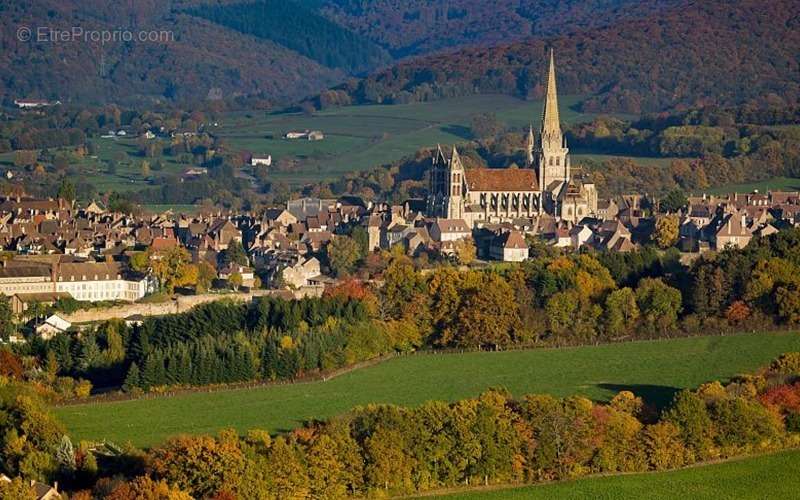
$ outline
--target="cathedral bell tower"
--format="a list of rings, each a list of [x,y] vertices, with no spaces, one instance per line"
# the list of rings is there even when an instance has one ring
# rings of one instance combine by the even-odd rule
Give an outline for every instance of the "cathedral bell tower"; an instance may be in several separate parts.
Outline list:
[[[542,125],[539,137],[539,143],[534,154],[534,162],[542,191],[557,192],[563,183],[568,183],[570,179],[570,162],[567,145],[560,126],[553,50],[551,48],[547,84],[542,117]],[[528,139],[533,137],[531,132]]]
[[[428,213],[436,217],[451,219],[463,219],[464,181],[464,168],[457,151],[454,146],[450,158],[446,158],[439,146],[433,159],[428,200]]]

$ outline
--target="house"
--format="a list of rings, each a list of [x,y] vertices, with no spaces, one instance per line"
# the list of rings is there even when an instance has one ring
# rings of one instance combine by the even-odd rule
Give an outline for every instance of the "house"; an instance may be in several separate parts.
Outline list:
[[[747,225],[745,211],[737,212],[726,214],[717,219],[716,228],[713,234],[712,242],[715,248],[719,250],[729,247],[744,248],[749,243],[752,238],[752,234]]]
[[[226,281],[230,281],[231,276],[237,273],[242,277],[242,285],[249,288],[253,286],[255,282],[255,274],[253,268],[232,263],[219,270],[218,275],[219,278]]]
[[[62,104],[59,100],[52,102],[46,100],[34,99],[18,99],[13,102],[18,108],[23,109],[34,109],[51,106],[58,105]]]
[[[58,491],[58,483],[56,482],[53,486],[43,483],[36,481],[31,481],[31,486],[34,491],[34,498],[37,500],[53,500],[62,498]]]
[[[308,136],[308,131],[301,132],[299,131],[291,131],[286,133],[284,137],[287,139],[292,140],[298,139],[305,138]]]
[[[72,325],[70,322],[62,318],[58,314],[53,314],[46,319],[45,322],[35,327],[36,333],[44,340],[50,340],[58,334],[67,332]]]
[[[250,165],[254,167],[259,166],[264,166],[268,167],[272,165],[272,157],[273,156],[269,155],[265,157],[257,157],[253,156],[250,160]]]
[[[39,304],[47,306],[51,306],[60,299],[65,299],[70,297],[69,293],[61,292],[45,292],[43,293],[22,293],[14,294],[11,299],[12,312],[18,315],[22,314],[29,309],[31,304]]]
[[[574,249],[578,249],[582,246],[590,244],[594,236],[594,233],[588,225],[575,225],[570,231],[571,245]]]
[[[309,280],[321,274],[321,269],[319,259],[312,257],[301,262],[298,261],[295,265],[289,266],[285,268],[280,272],[283,285],[295,288],[300,288],[309,285]]]
[[[529,255],[529,247],[520,231],[512,230],[510,231],[505,231],[495,238],[490,247],[490,254],[493,259],[508,262],[520,262],[526,260]]]
[[[438,242],[455,241],[471,237],[472,231],[463,219],[448,219],[436,218],[430,228],[429,232],[433,241]]]

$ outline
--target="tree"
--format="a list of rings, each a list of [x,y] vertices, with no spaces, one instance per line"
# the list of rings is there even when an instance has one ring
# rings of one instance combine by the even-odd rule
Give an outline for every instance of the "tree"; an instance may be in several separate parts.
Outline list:
[[[237,264],[243,266],[248,266],[249,262],[247,254],[241,242],[235,239],[231,239],[226,250],[223,251],[221,255],[221,265],[226,266],[232,264]]]
[[[360,244],[354,239],[347,236],[340,235],[331,240],[326,247],[326,255],[331,269],[337,277],[348,275],[354,270],[356,264],[362,257]]]
[[[651,328],[659,328],[664,332],[674,326],[677,321],[678,313],[681,308],[681,296],[680,291],[667,285],[659,278],[643,278],[636,290],[636,299],[643,318]]]
[[[238,290],[242,285],[243,284],[243,280],[242,276],[239,272],[235,272],[230,275],[229,280],[230,285],[231,285],[234,290]]]
[[[608,336],[627,335],[632,331],[639,317],[640,313],[636,300],[636,296],[632,289],[626,287],[615,291],[611,292],[606,299],[605,308],[605,330]]]
[[[457,314],[454,327],[455,335],[455,343],[460,346],[473,347],[488,345],[497,347],[508,345],[513,340],[513,336],[520,324],[519,309],[518,305],[514,300],[510,300],[514,295],[514,291],[505,279],[495,274],[485,274],[478,286],[467,291]]]
[[[137,364],[133,362],[128,370],[126,377],[123,384],[123,391],[130,392],[137,388],[141,386],[141,377],[139,368]]]
[[[197,291],[199,293],[207,292],[211,287],[213,281],[217,276],[217,272],[210,263],[204,261],[198,264]]]
[[[187,250],[182,247],[176,246],[161,252],[150,252],[150,262],[153,273],[159,281],[161,287],[169,293],[173,292],[175,287],[184,285],[187,274],[186,266],[190,263],[190,256]]]
[[[456,242],[454,246],[454,252],[459,263],[466,265],[472,264],[476,257],[476,249],[472,239],[463,239]]]
[[[120,484],[113,489],[109,494],[105,496],[105,500],[192,500],[192,496],[175,488],[173,488],[165,481],[156,481],[147,476],[139,476],[128,482]]]
[[[495,113],[488,112],[472,115],[470,118],[470,128],[473,138],[478,139],[493,138],[501,133],[505,128],[503,124],[498,119]]]
[[[241,478],[245,465],[245,458],[237,442],[226,439],[215,439],[209,436],[182,436],[170,440],[150,453],[149,464],[155,478],[162,479],[195,497],[208,497],[224,487],[235,490]]]
[[[685,390],[677,394],[670,409],[666,412],[665,420],[675,425],[679,430],[683,442],[689,453],[689,462],[706,459],[710,457],[715,431],[705,403],[702,399],[691,391]]]
[[[673,214],[677,212],[688,204],[688,200],[685,193],[682,191],[678,189],[669,192],[661,201],[659,205],[660,211],[663,213],[669,213]]]
[[[150,255],[146,252],[142,251],[140,252],[136,252],[131,255],[129,264],[131,268],[135,271],[140,272],[145,272],[149,270],[150,266]]]
[[[0,296],[0,339],[4,340],[8,340],[9,336],[13,334],[16,329],[13,318],[13,312],[11,307],[10,300],[7,296]]]
[[[59,187],[57,194],[58,198],[64,199],[66,201],[71,202],[75,201],[76,197],[76,190],[74,185],[71,181],[67,179],[63,179]]]
[[[675,215],[666,215],[664,216],[659,216],[656,221],[654,230],[651,237],[652,239],[660,248],[665,249],[674,246],[677,242],[679,238],[679,218]]]
[[[791,286],[782,286],[777,288],[775,292],[775,299],[778,309],[778,314],[782,320],[789,324],[796,324],[800,323],[800,288],[796,284]]]

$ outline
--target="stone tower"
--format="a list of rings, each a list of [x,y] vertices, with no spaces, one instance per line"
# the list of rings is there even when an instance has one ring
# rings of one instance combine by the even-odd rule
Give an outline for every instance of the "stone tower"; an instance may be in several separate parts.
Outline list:
[[[450,158],[446,158],[441,149],[438,148],[433,160],[428,201],[428,213],[433,216],[451,219],[463,219],[463,200],[464,168],[457,151],[454,146]]]
[[[541,191],[558,191],[560,184],[569,182],[570,176],[570,162],[567,145],[560,126],[556,82],[554,58],[553,50],[551,48],[547,84],[542,117],[542,125],[539,137],[539,144],[535,154],[535,164],[540,183]]]

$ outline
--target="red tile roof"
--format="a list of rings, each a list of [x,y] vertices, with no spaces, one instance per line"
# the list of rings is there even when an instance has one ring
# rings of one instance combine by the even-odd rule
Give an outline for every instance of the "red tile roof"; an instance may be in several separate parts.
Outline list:
[[[468,170],[465,173],[468,189],[474,191],[538,191],[538,181],[535,171],[531,169],[515,169],[509,168],[501,169],[477,168]]]

